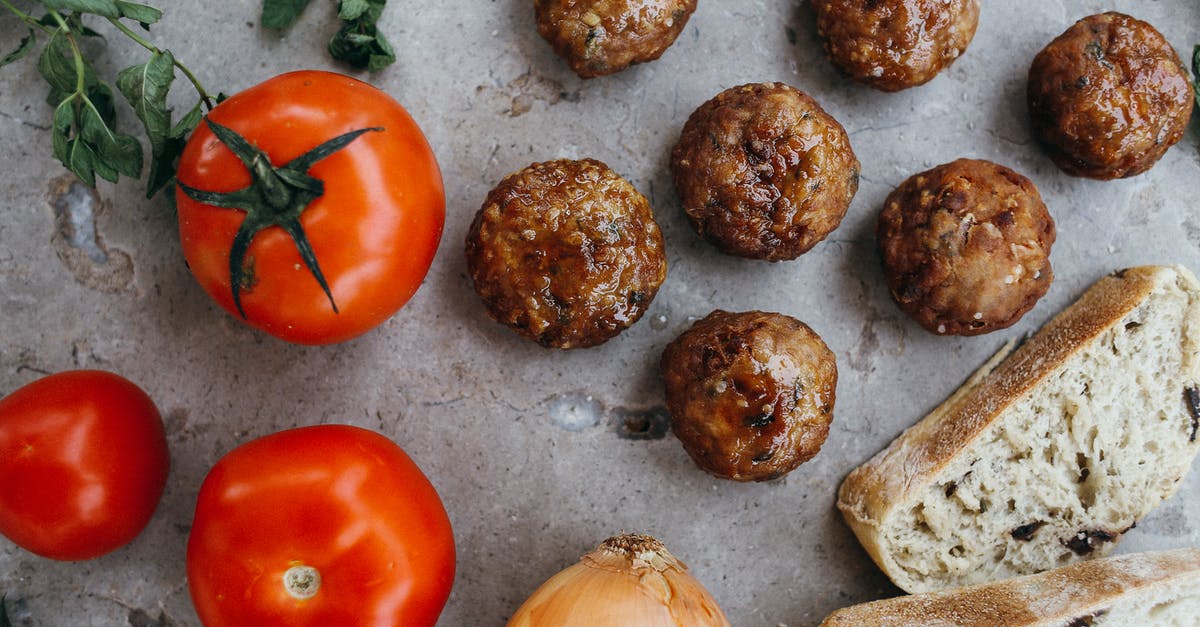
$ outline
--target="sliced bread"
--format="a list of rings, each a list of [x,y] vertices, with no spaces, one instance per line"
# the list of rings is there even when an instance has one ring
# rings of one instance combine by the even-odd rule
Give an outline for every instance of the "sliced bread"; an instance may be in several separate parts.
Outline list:
[[[861,626],[894,627],[997,627],[1080,627],[1121,626],[1194,627],[1200,617],[1200,549],[1179,549],[1171,551],[1134,554],[1082,562],[1041,573],[988,584],[882,600],[841,609],[826,618],[821,627]]]
[[[1108,553],[1119,537],[1178,488],[1200,446],[1197,437],[1200,408],[1200,282],[1182,267],[1144,266],[1121,271],[1102,279],[1013,353],[1003,349],[938,408],[845,478],[838,495],[838,508],[869,554],[898,587],[911,593],[993,581],[1042,571]]]

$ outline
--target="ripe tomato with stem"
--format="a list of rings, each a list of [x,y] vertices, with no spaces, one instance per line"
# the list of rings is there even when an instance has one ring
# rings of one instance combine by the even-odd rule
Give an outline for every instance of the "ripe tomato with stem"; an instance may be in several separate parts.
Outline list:
[[[221,307],[248,324],[287,341],[304,344],[331,344],[359,336],[390,318],[415,294],[432,262],[444,227],[444,188],[435,156],[420,128],[404,108],[388,94],[362,81],[335,73],[307,70],[282,74],[228,98],[211,111],[188,140],[178,167],[176,193],[182,249],[190,270],[202,287]]]
[[[254,440],[231,451],[213,467],[201,487],[187,549],[187,573],[192,600],[205,625],[238,626],[324,626],[418,627],[434,625],[449,595],[455,572],[455,550],[449,518],[433,486],[413,461],[392,440],[372,431],[345,425],[322,425],[283,431]]]

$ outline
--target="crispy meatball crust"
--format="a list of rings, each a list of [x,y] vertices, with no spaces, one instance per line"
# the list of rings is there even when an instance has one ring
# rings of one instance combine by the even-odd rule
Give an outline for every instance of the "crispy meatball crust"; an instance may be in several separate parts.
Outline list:
[[[567,349],[602,344],[638,320],[647,309],[666,276],[667,266],[662,237],[647,200],[629,183],[600,161],[588,159],[536,163],[505,178],[488,196],[471,225],[466,241],[466,256],[473,285],[491,317],[544,346]]]
[[[1048,257],[1056,235],[1054,222],[1032,181],[1012,170],[989,161],[961,159],[910,177],[888,196],[878,221],[877,236],[889,289],[899,307],[928,330],[939,335],[978,335],[1013,325],[1046,293],[1054,276]]]
[[[539,33],[581,78],[590,78],[616,73],[632,65],[658,59],[680,34],[696,7],[696,0],[534,0],[535,16]]]
[[[812,4],[816,13],[818,31],[824,41],[826,51],[834,65],[854,80],[883,91],[894,92],[926,83],[951,64],[967,49],[976,31],[980,9],[980,0],[813,0]]]
[[[764,481],[782,476],[817,454],[826,438],[833,415],[837,378],[836,357],[817,334],[802,322],[783,314],[758,312],[733,313],[717,310],[698,322],[665,347],[661,363],[673,431],[697,465],[716,476],[739,481]]]
[[[671,171],[683,208],[696,232],[727,254],[774,261],[795,259],[821,241],[840,224],[858,187],[860,165],[843,127],[806,94],[783,83],[747,84],[726,90],[699,107],[686,122],[671,157]]]
[[[1027,99],[1033,127],[1054,163],[1067,174],[1104,180],[1137,175],[1149,169],[1184,135],[1193,107],[1193,96],[1187,70],[1167,40],[1149,24],[1123,14],[1111,12],[1083,18],[1045,47],[1034,59],[1029,72]]]

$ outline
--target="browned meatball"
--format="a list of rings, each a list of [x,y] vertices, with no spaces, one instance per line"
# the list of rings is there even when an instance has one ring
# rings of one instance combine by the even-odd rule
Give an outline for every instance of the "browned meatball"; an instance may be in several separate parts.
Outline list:
[[[1113,12],[1085,17],[1049,44],[1035,58],[1030,69],[1027,90],[1028,105],[1034,129],[1055,164],[1068,174],[1097,179],[1111,179],[1137,175],[1149,169],[1183,136],[1193,108],[1193,98],[1188,73],[1177,54],[1161,34],[1149,24],[1126,15]]]
[[[580,77],[589,78],[616,73],[631,65],[658,59],[680,34],[696,6],[696,0],[534,0],[535,15],[539,32]]]
[[[836,356],[806,324],[783,314],[758,312],[733,313],[717,310],[695,324],[666,347],[661,362],[672,429],[697,465],[716,476],[741,481],[763,481],[780,477],[816,455],[827,436],[833,414],[837,377]]]
[[[699,107],[688,119],[670,159],[676,189],[691,224],[699,234],[727,254],[773,261],[794,259],[822,240],[840,224],[857,189],[860,166],[844,129],[809,96],[783,83],[748,84],[728,89]]]
[[[935,334],[976,335],[1011,326],[1045,294],[1054,278],[1048,256],[1056,235],[1054,222],[1032,181],[1012,170],[989,161],[961,159],[910,177],[888,196],[878,221],[877,236],[889,289],[895,302],[916,321]]]
[[[834,64],[852,79],[883,91],[894,92],[926,83],[956,60],[968,47],[976,30],[980,9],[979,0],[813,0],[819,34],[823,37],[827,53]]]
[[[662,236],[647,201],[633,186],[599,161],[588,159],[579,161],[561,160],[534,164],[509,176],[491,191],[471,226],[466,241],[466,255],[472,281],[490,316],[543,346],[562,348],[588,347],[603,343],[638,320],[649,306],[667,273]]]

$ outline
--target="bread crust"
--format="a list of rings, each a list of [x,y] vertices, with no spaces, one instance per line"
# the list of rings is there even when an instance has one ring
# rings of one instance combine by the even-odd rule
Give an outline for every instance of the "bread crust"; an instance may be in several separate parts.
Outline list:
[[[940,477],[939,473],[963,453],[1018,400],[1035,392],[1038,386],[1061,369],[1064,363],[1141,304],[1161,283],[1180,280],[1191,294],[1200,293],[1200,285],[1190,271],[1181,267],[1143,266],[1115,272],[1099,281],[1010,355],[1011,343],[990,360],[948,399],[885,448],[849,474],[839,488],[837,505],[845,520],[876,563],[901,588],[911,592],[929,589],[906,574],[886,549],[880,524],[894,511],[908,504]],[[1185,317],[1185,339],[1196,349],[1200,326],[1200,306],[1190,306]],[[1199,379],[1195,356],[1183,366],[1193,386]]]
[[[987,626],[1004,625],[1012,627],[1051,625],[1087,625],[1133,594],[1153,594],[1172,585],[1196,581],[1200,576],[1200,549],[1187,548],[1168,551],[1141,553],[1079,563],[1038,574],[958,589],[899,597],[852,606],[835,611],[821,623],[822,627],[874,625],[880,627],[923,626],[945,622],[959,626]]]

